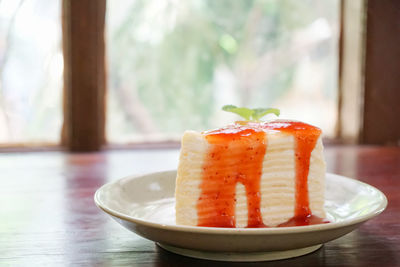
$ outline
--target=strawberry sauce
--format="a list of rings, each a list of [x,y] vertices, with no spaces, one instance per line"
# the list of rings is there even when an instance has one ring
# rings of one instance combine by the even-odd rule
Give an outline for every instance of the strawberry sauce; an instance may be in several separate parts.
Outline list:
[[[219,227],[236,227],[235,215],[236,193],[237,182],[243,184],[246,190],[249,228],[267,227],[263,222],[260,207],[261,200],[260,185],[264,156],[268,153],[266,136],[266,132],[273,131],[279,131],[293,135],[295,139],[296,175],[295,214],[293,218],[278,226],[295,226],[324,223],[323,219],[317,217],[311,214],[308,195],[308,185],[307,181],[311,154],[321,133],[319,128],[301,122],[277,120],[270,122],[259,123],[253,122],[241,122],[219,129],[204,133],[210,146],[203,167],[203,178],[200,186],[201,192],[197,205],[198,221],[198,226]]]

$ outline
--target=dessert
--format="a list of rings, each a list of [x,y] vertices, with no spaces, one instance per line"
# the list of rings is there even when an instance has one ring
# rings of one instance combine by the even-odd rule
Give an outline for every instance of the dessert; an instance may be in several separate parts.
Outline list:
[[[323,223],[325,216],[324,206],[325,166],[320,129],[302,122],[282,120],[275,120],[268,122],[238,122],[219,129],[200,133],[192,131],[186,131],[182,138],[182,145],[176,183],[176,223],[181,225],[219,227],[246,227],[253,228],[262,227],[293,226]]]

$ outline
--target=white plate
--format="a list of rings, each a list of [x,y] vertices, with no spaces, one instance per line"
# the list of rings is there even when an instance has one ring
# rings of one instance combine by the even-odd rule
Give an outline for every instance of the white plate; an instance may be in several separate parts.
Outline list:
[[[94,198],[97,206],[110,215],[123,226],[137,234],[155,242],[162,247],[175,253],[198,258],[232,261],[253,261],[283,259],[307,254],[317,249],[324,243],[349,233],[361,224],[382,212],[386,208],[387,200],[383,193],[371,186],[356,180],[333,174],[326,174],[326,210],[331,223],[306,226],[271,228],[231,228],[197,227],[176,225],[175,221],[174,196],[176,171],[167,171],[122,179],[105,185],[98,189]]]

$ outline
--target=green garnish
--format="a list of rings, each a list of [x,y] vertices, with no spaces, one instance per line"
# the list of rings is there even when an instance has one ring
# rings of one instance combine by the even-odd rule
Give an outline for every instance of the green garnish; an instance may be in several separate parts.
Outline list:
[[[229,112],[231,112],[239,115],[248,121],[260,121],[261,118],[266,115],[272,113],[278,116],[280,115],[280,111],[279,109],[271,108],[259,108],[251,109],[243,107],[237,107],[233,105],[226,105],[222,107],[222,110]]]

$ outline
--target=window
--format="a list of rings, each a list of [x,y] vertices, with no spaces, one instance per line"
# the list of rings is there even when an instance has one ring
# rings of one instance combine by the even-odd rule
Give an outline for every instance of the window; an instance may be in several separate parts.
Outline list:
[[[386,30],[395,27],[397,2],[389,0],[384,6],[375,1],[355,0],[300,1],[246,0],[227,1],[197,0],[179,1],[131,0],[105,1],[2,0],[0,4],[0,147],[49,143],[64,146],[73,151],[99,150],[105,143],[122,143],[178,139],[184,129],[200,130],[217,127],[236,120],[237,116],[219,111],[223,104],[256,107],[270,106],[282,109],[281,117],[301,120],[320,126],[327,137],[338,137],[348,141],[371,143],[397,143],[400,130],[396,115],[399,107],[397,100],[397,36]]]
[[[243,0],[233,1],[191,0],[186,1],[126,0],[122,1],[108,1],[107,14],[108,84],[107,134],[109,142],[118,143],[176,138],[186,129],[202,130],[220,126],[235,120],[235,116],[220,111],[221,106],[228,104],[255,107],[276,107],[281,109],[281,117],[301,120],[321,126],[326,136],[334,136],[337,117],[337,95],[339,8],[339,0],[320,1],[314,0],[301,1]]]
[[[2,0],[0,4],[0,145],[27,143],[59,143],[62,121],[62,110],[61,106],[63,62],[61,43],[61,29],[60,16],[61,10],[60,1],[48,0]]]

